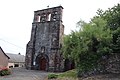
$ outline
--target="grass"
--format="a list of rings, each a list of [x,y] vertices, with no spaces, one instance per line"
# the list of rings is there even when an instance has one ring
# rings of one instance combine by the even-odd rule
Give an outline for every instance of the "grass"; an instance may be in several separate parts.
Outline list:
[[[56,78],[60,80],[68,79],[71,80],[76,80],[77,78],[77,73],[75,69],[72,69],[74,70],[70,70],[62,73],[54,74],[56,73],[50,74],[48,74],[48,79],[56,79]]]
[[[49,74],[48,77],[48,79],[54,79],[58,78],[58,75],[56,74]]]
[[[63,73],[61,73],[57,76],[59,77],[68,77],[77,78],[77,73],[75,69],[67,71]]]

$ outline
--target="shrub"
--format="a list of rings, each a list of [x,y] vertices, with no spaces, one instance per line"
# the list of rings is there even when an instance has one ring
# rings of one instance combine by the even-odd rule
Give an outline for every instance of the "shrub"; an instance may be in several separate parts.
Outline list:
[[[57,78],[59,76],[56,74],[49,74],[48,76],[48,80],[49,79]]]
[[[0,76],[3,76],[11,74],[11,73],[10,69],[9,69],[5,67],[1,68],[0,69]]]

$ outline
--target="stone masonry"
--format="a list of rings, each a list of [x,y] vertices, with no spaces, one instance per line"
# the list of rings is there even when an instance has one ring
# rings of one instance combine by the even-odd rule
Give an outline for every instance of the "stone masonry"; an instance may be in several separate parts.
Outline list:
[[[61,48],[63,43],[64,27],[64,25],[62,23],[62,15],[63,7],[61,6],[56,6],[58,7],[49,8],[41,10],[35,11],[34,14],[34,19],[32,25],[31,36],[30,40],[27,45],[26,48],[26,60],[25,58],[26,68],[29,69],[39,70],[48,71],[53,71],[51,72],[59,71],[63,71],[64,67],[63,57],[60,51]]]

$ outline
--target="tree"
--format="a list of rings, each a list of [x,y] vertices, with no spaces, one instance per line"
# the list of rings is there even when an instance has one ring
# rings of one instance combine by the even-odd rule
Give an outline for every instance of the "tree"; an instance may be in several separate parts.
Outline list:
[[[103,11],[99,9],[97,13],[98,13],[98,16],[96,17],[100,17],[107,21],[107,26],[106,26],[108,29],[109,27],[112,32],[112,45],[113,53],[119,53],[120,51],[119,43],[120,45],[119,39],[120,35],[119,31],[120,27],[120,4],[117,4],[117,5],[113,7],[108,9],[109,10]]]
[[[85,71],[89,71],[93,69],[98,66],[98,60],[103,56],[101,55],[106,55],[110,53],[111,52],[110,45],[109,45],[111,42],[111,37],[110,30],[105,28],[106,26],[106,21],[105,21],[101,18],[93,18],[90,23],[86,23],[83,21],[78,22],[78,27],[79,25],[80,29],[79,31],[72,31],[70,35],[65,36],[64,45],[63,49],[65,57],[72,59],[78,64],[76,64],[77,66],[78,72],[80,72],[80,73]]]
[[[95,69],[101,69],[99,68],[104,67],[104,64],[99,64],[101,59],[106,58],[112,53],[120,53],[120,4],[118,4],[118,5],[108,9],[109,10],[104,11],[100,9],[97,11],[98,15],[92,18],[90,22],[89,23],[83,22],[85,21],[80,21],[77,23],[77,27],[79,27],[79,31],[73,31],[68,35],[65,36],[64,40],[64,44],[63,49],[64,57],[67,58],[74,60],[76,64],[76,66],[78,73],[79,76],[83,73],[91,71]]]

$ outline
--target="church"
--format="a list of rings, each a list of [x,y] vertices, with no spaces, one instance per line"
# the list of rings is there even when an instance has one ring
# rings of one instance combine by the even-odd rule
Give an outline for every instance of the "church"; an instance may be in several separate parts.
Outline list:
[[[30,40],[27,44],[26,49],[26,53],[25,64],[27,69],[39,70],[46,71],[59,72],[64,70],[64,63],[63,56],[60,50],[62,46],[63,42],[64,29],[64,25],[62,23],[62,17],[63,7],[61,6],[56,6],[58,7],[54,7],[41,10],[34,11],[34,17],[32,25],[31,36]]]

